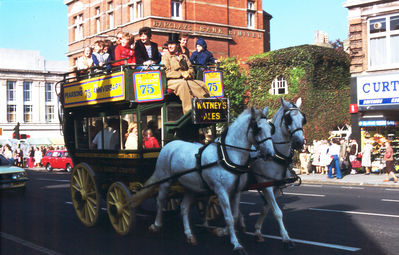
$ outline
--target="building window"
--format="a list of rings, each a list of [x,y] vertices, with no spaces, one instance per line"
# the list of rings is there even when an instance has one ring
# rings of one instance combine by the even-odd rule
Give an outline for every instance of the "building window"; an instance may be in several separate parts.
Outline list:
[[[182,13],[181,2],[179,1],[171,1],[171,18],[174,18],[181,19],[182,17],[181,11]]]
[[[52,105],[47,105],[45,109],[46,110],[45,115],[45,119],[47,123],[55,122],[54,121],[54,106]]]
[[[100,15],[100,7],[96,7],[95,10],[96,14],[95,18],[96,16],[95,20],[96,26],[96,33],[99,33],[101,30]]]
[[[133,21],[139,19],[143,17],[142,2],[143,1],[136,1],[136,2],[132,4],[129,6],[130,14],[130,21]]]
[[[46,83],[45,86],[45,102],[52,102],[54,98],[54,94],[53,85],[52,83]]]
[[[278,76],[272,83],[271,88],[269,92],[269,93],[273,95],[277,95],[288,94],[287,82],[284,78],[283,76]]]
[[[247,4],[247,26],[250,28],[254,28],[255,26],[255,14],[256,12],[255,7],[255,3],[252,1],[248,1]]]
[[[83,39],[83,14],[81,14],[79,15],[74,17],[74,39],[75,41]]]
[[[24,122],[32,122],[32,105],[24,105]]]
[[[114,27],[114,19],[113,6],[113,2],[108,2],[108,23],[109,29],[115,28]]]
[[[16,81],[7,81],[7,101],[16,101]]]
[[[16,122],[16,105],[7,105],[7,121],[10,122]]]
[[[30,102],[31,100],[31,94],[32,82],[23,82],[23,98],[24,102]]]
[[[399,65],[399,14],[371,19],[368,22],[369,46],[369,66],[373,68],[388,68],[395,67]]]

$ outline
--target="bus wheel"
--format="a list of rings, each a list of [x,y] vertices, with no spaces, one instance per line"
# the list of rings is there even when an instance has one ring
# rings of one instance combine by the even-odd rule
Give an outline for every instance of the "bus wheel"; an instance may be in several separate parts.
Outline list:
[[[71,176],[71,180],[70,185],[72,201],[74,207],[77,215],[79,219],[85,226],[90,227],[94,226],[98,222],[100,210],[100,197],[98,189],[96,183],[95,184],[94,172],[88,164],[84,163],[79,163],[73,170]]]
[[[131,194],[125,185],[121,182],[115,182],[109,187],[106,198],[107,210],[110,221],[113,227],[118,234],[122,235],[126,235],[130,233],[135,224],[135,211],[128,202],[131,198]]]

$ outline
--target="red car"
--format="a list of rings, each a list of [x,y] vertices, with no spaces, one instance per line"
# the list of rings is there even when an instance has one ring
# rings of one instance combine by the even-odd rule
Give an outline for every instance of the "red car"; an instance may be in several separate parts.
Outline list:
[[[46,152],[45,156],[42,158],[41,163],[46,169],[47,171],[51,171],[55,168],[59,168],[64,169],[68,172],[72,172],[73,164],[72,160],[69,155],[68,151],[64,150],[51,150]]]

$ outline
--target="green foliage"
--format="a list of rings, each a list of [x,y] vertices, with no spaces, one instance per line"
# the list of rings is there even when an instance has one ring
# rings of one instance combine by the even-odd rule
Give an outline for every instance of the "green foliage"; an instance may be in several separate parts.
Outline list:
[[[246,97],[243,95],[248,91],[248,87],[246,84],[246,79],[245,71],[240,67],[239,62],[235,57],[229,58],[220,58],[220,66],[223,72],[223,81],[225,96],[229,98],[230,102],[230,113],[232,118],[237,117],[245,108],[245,103]]]
[[[259,108],[269,106],[271,115],[280,107],[280,99],[281,95],[272,95],[269,93],[273,80],[283,75],[288,85],[288,93],[283,96],[288,101],[295,102],[297,98],[302,97],[303,101],[301,108],[307,116],[308,123],[304,128],[306,137],[308,141],[315,139],[325,139],[328,135],[328,131],[350,122],[350,117],[348,111],[350,100],[350,76],[349,69],[350,61],[348,55],[341,50],[337,50],[329,48],[309,45],[298,46],[260,54],[251,57],[249,63],[250,69],[247,82],[250,92],[250,96],[249,103]]]

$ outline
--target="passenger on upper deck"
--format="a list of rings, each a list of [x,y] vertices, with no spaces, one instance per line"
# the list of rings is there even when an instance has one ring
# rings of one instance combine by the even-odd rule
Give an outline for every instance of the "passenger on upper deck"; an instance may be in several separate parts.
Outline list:
[[[175,94],[179,96],[180,100],[182,101],[183,113],[185,113],[192,109],[192,98],[194,97],[201,98],[205,97],[209,97],[209,92],[206,87],[203,81],[197,80],[193,80],[194,75],[194,71],[190,62],[186,55],[180,53],[177,42],[169,41],[168,44],[168,52],[162,56],[162,62],[165,66],[166,76],[168,79],[167,85],[169,89],[173,90]]]
[[[82,70],[87,69],[93,66],[92,51],[91,47],[88,46],[84,48],[83,56],[79,57],[76,64],[78,70]]]
[[[130,64],[135,64],[135,60],[134,51],[130,46],[131,46],[131,35],[128,33],[124,33],[121,40],[121,44],[116,46],[115,51],[115,61],[118,60],[128,58],[127,61]],[[120,61],[115,63],[111,64],[114,66],[119,66],[124,64],[124,61]]]
[[[213,64],[217,62],[218,61],[214,59],[213,54],[209,51],[207,49],[207,45],[204,39],[200,38],[199,38],[196,43],[196,48],[197,50],[193,52],[192,56],[190,58],[190,62],[191,60],[192,64],[203,66],[210,65],[208,64]]]
[[[183,53],[181,54],[185,54],[189,59],[190,57],[190,52],[188,48],[187,49],[187,44],[189,39],[189,35],[186,33],[182,33],[179,35],[180,51]]]
[[[135,55],[136,63],[139,65],[151,65],[158,64],[161,60],[160,54],[158,50],[158,45],[150,40],[152,36],[152,32],[150,28],[148,27],[142,27],[139,31],[140,40],[136,41],[135,46]]]
[[[116,41],[113,43],[111,42],[110,46],[108,48],[108,53],[109,53],[111,58],[110,61],[114,61],[115,59],[115,48],[119,45],[121,44],[121,40],[122,40],[123,33],[121,31],[117,33],[116,37]]]
[[[106,53],[102,50],[104,50],[104,42],[100,40],[99,40],[95,42],[94,43],[93,45],[94,47],[92,55],[94,65],[102,67],[103,66],[110,61],[110,57],[109,53]]]

